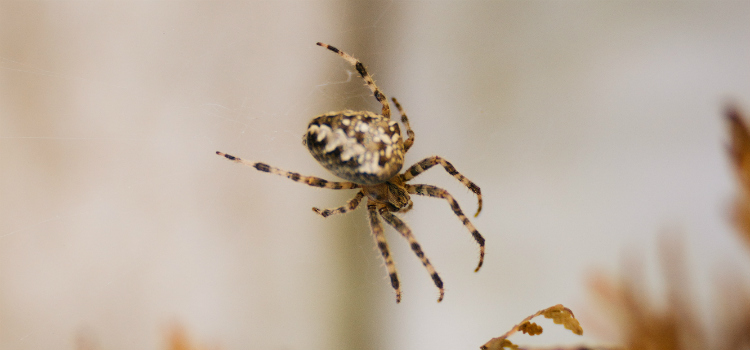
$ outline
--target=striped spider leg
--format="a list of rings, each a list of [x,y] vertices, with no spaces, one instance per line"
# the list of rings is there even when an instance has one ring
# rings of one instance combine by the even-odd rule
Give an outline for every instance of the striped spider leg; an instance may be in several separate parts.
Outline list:
[[[362,63],[357,59],[333,46],[319,42],[316,42],[317,45],[325,48],[337,54],[352,65],[354,66],[365,82],[368,87],[372,92],[376,99],[381,103],[382,107],[381,116],[386,119],[390,119],[390,107],[384,94],[380,91]]]
[[[446,160],[438,156],[433,156],[424,159],[414,165],[404,172],[401,176],[404,181],[408,181],[419,175],[437,164],[441,164],[447,172],[462,183],[474,193],[478,196],[478,209],[474,216],[477,217],[482,209],[482,197],[480,188],[466,177],[458,172],[452,164]]]
[[[402,107],[395,97],[393,97],[392,100],[395,105],[401,116],[401,120],[406,128],[407,138],[404,142],[404,153],[408,152],[414,142],[415,134],[412,129],[409,122],[408,118]]]
[[[383,258],[390,278],[391,284],[396,293],[396,299],[397,303],[400,303],[402,294],[395,264],[388,248],[388,245],[384,233],[383,228],[378,216],[379,215],[377,205],[373,203],[369,203],[368,199],[367,211],[368,210],[371,231]]]
[[[314,187],[333,189],[353,189],[361,187],[358,184],[350,182],[332,182],[316,177],[308,176],[304,176],[294,172],[288,172],[261,162],[252,162],[221,152],[217,151],[216,154],[223,157],[240,164],[255,168],[260,171],[274,174],[286,177],[296,182],[301,182]]]
[[[428,259],[423,252],[420,245],[416,240],[412,233],[410,228],[400,219],[389,211],[387,206],[384,205],[379,207],[378,212],[388,224],[398,231],[408,242],[412,250],[421,261],[423,265],[428,271],[435,285],[439,290],[439,297],[437,301],[442,302],[444,295],[444,289],[442,280]],[[392,274],[392,281],[394,277]]]
[[[406,185],[408,193],[413,194],[432,197],[445,199],[450,204],[451,208],[456,215],[462,222],[466,228],[470,231],[473,237],[480,247],[480,257],[478,265],[475,270],[475,272],[479,271],[483,263],[485,251],[485,240],[482,236],[460,209],[458,202],[445,190],[435,186],[422,184],[418,184],[414,185]]]

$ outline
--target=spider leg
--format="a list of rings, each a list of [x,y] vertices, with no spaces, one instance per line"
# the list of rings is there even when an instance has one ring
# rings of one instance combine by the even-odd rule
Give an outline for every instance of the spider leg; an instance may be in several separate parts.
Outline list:
[[[227,154],[217,151],[216,154],[238,163],[255,168],[260,171],[274,174],[286,177],[296,182],[301,182],[314,187],[333,189],[352,189],[361,187],[358,184],[350,182],[332,182],[316,177],[308,176],[304,176],[297,173],[285,171],[260,162],[252,162]]]
[[[386,119],[390,119],[390,107],[384,94],[379,90],[371,76],[369,75],[364,66],[359,60],[330,45],[318,42],[317,45],[328,49],[336,53],[348,62],[355,67],[364,80],[366,84],[372,92],[377,100],[382,104],[382,114]]]
[[[394,103],[401,116],[401,122],[405,125],[406,129],[407,138],[404,142],[404,154],[408,151],[413,144],[415,135],[413,131],[410,126],[408,118],[402,107],[399,103],[395,97],[391,99]]]
[[[458,172],[450,162],[438,156],[432,156],[417,163],[404,172],[401,176],[404,181],[408,181],[432,167],[437,164],[441,164],[447,172],[466,186],[474,193],[478,196],[478,209],[474,216],[477,217],[482,209],[482,200],[481,191],[479,187],[467,178]]]
[[[396,293],[396,300],[398,304],[401,299],[401,292],[395,264],[390,254],[384,233],[382,225],[378,217],[378,214],[376,210],[376,205],[371,203],[368,201],[367,207],[369,215],[371,230],[385,263],[390,278],[391,284]]]
[[[406,238],[409,243],[412,250],[422,262],[425,267],[428,271],[434,283],[439,290],[440,296],[439,294],[438,302],[442,301],[444,294],[443,282],[436,271],[423,252],[419,243],[417,242],[410,229],[403,221],[388,211],[387,207],[383,206],[378,209],[380,214],[386,222],[397,230],[402,236]]]
[[[415,185],[410,185],[406,184],[408,193],[413,194],[439,198],[447,200],[454,212],[463,223],[465,227],[469,230],[480,247],[480,254],[478,266],[476,267],[475,272],[477,272],[481,267],[483,263],[485,252],[485,240],[465,215],[464,215],[457,202],[446,190],[430,185],[421,184]]]
[[[331,215],[338,214],[343,214],[356,209],[364,196],[364,193],[361,191],[355,195],[355,197],[348,201],[346,205],[337,208],[331,209],[324,209],[322,210],[318,208],[314,207],[313,206],[312,210],[325,218]]]

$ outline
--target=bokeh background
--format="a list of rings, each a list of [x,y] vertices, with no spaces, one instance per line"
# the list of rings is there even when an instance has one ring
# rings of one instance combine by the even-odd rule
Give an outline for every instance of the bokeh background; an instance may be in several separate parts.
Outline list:
[[[657,237],[667,231],[684,243],[696,303],[710,329],[716,295],[710,282],[725,275],[739,286],[748,284],[748,257],[734,236],[728,213],[735,186],[724,148],[727,140],[722,112],[727,102],[750,108],[750,3],[741,1],[404,2],[396,1],[176,2],[0,1],[0,349],[151,349],[163,349],[169,328],[179,324],[197,343],[228,349],[474,349],[539,309],[561,303],[573,309],[587,332],[582,339],[553,326],[538,340],[519,339],[520,343],[565,344],[617,342],[586,283],[594,273],[617,276],[639,260],[657,303],[660,295]],[[431,155],[442,155],[482,188],[486,206],[474,223],[487,240],[486,266],[475,275],[478,248],[444,201],[415,197],[415,209],[403,216],[446,283],[445,301],[436,304],[437,292],[424,268],[395,230],[386,231],[403,282],[404,300],[397,304],[362,210],[323,220],[309,208],[340,206],[354,191],[320,190],[234,164],[214,155],[219,150],[286,169],[334,180],[300,145],[306,125],[316,115],[340,109],[380,110],[351,65],[316,45],[317,40],[334,45],[362,60],[386,95],[399,97],[417,135],[406,165]],[[449,189],[469,214],[477,208],[472,194],[438,167],[417,179]]]

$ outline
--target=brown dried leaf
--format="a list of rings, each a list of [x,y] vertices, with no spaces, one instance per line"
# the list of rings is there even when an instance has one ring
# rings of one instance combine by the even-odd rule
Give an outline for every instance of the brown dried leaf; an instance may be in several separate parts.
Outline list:
[[[526,333],[532,336],[543,333],[542,327],[529,321],[538,316],[542,315],[546,318],[551,318],[555,324],[563,324],[565,328],[571,330],[574,334],[582,335],[583,330],[570,309],[566,308],[563,305],[559,304],[552,307],[540,311],[527,317],[502,336],[492,339],[483,345],[480,349],[487,350],[518,349],[518,346],[507,340],[508,337],[519,331]]]
[[[730,142],[728,149],[732,162],[734,163],[736,175],[740,183],[741,190],[735,201],[733,212],[733,219],[749,248],[750,246],[750,132],[742,114],[736,107],[729,107],[726,111],[726,115],[729,126],[730,138]]]
[[[607,280],[600,276],[593,287],[607,307],[613,311],[613,319],[619,323],[626,349],[680,350],[705,349],[711,348],[706,340],[705,331],[701,326],[700,317],[696,315],[694,300],[690,295],[687,267],[680,241],[674,237],[664,237],[661,242],[659,251],[666,295],[666,304],[661,309],[654,304],[642,284],[644,278],[639,261],[632,261],[627,265],[631,275],[617,283]]]
[[[550,308],[546,309],[543,315],[546,318],[552,319],[555,324],[561,324],[567,329],[578,335],[583,335],[583,330],[578,320],[574,318],[572,311],[559,304]]]
[[[537,324],[532,322],[527,321],[519,325],[519,331],[520,331],[525,334],[532,336],[540,334],[543,332],[543,328]]]

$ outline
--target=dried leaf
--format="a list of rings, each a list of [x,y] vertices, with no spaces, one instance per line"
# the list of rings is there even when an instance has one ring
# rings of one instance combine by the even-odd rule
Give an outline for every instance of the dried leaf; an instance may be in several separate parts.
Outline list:
[[[736,107],[729,107],[726,112],[726,116],[729,124],[730,142],[728,149],[731,159],[735,167],[735,172],[742,188],[735,201],[733,212],[733,219],[737,228],[740,232],[745,240],[746,244],[750,247],[750,132],[744,120],[742,113]]]
[[[567,329],[578,335],[583,335],[583,330],[578,320],[574,318],[572,311],[559,304],[550,308],[546,309],[543,315],[546,318],[552,319],[555,324],[561,324]]]
[[[537,324],[532,322],[527,321],[519,325],[519,331],[520,331],[531,336],[537,335],[542,333],[543,332],[543,328]]]
[[[552,319],[554,323],[563,325],[567,329],[578,335],[582,335],[583,331],[579,323],[575,318],[571,310],[559,304],[552,307],[539,311],[534,314],[529,316],[513,327],[512,329],[501,336],[490,340],[481,347],[482,350],[518,349],[518,346],[506,339],[518,331],[532,335],[542,334],[543,328],[530,320],[538,316],[542,315],[546,318]]]

